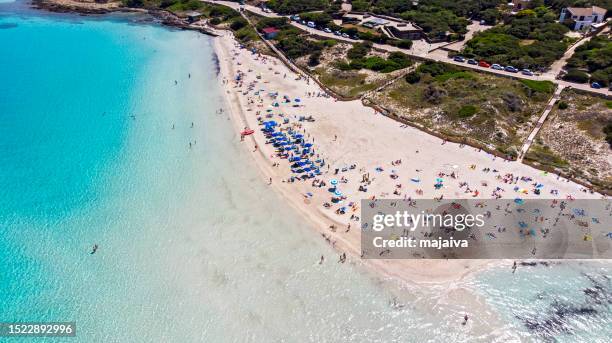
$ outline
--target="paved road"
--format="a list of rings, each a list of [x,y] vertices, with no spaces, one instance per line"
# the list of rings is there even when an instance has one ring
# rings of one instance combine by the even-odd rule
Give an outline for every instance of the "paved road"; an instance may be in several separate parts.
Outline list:
[[[569,87],[585,91],[612,96],[612,93],[605,88],[599,89],[593,89],[587,84],[581,84],[573,83],[561,80],[556,80],[554,75],[547,73],[540,75],[528,76],[518,73],[513,73],[491,69],[454,61],[448,57],[448,52],[439,49],[429,52],[425,49],[411,50],[402,49],[388,45],[378,44],[373,44],[374,48],[390,52],[399,51],[416,57],[458,65],[462,67],[500,75],[508,76],[519,79],[526,79],[542,81],[543,80],[548,80],[566,88]],[[263,11],[258,7],[250,5],[241,5],[237,2],[208,0],[200,0],[204,2],[220,4],[234,9],[238,11],[242,8],[258,15],[268,17],[281,17],[281,15]],[[292,25],[314,35],[352,43],[361,42],[361,40],[355,40],[336,36],[332,33],[327,33],[323,31],[314,29],[298,23],[291,21]],[[569,52],[565,53],[570,56]]]

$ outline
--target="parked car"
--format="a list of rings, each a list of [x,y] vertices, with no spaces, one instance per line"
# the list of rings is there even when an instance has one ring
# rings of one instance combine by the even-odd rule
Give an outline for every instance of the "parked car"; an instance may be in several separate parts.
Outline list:
[[[311,28],[315,28],[316,26],[314,22],[310,21],[308,21],[307,24],[307,26]]]
[[[324,32],[328,33],[332,33],[332,30],[328,28],[326,28],[325,27]]]
[[[468,59],[467,62],[468,64],[473,65],[478,65],[478,62],[476,60],[472,59]]]
[[[490,68],[491,66],[490,64],[485,61],[481,61],[477,64],[481,67],[486,68]]]
[[[597,82],[592,82],[590,86],[591,88],[598,89],[602,88],[602,86]]]
[[[463,62],[461,63],[465,62],[465,60],[462,56],[455,56],[453,59],[453,60],[459,62]]]
[[[532,76],[534,75],[533,72],[528,69],[522,69],[521,72],[523,75]]]
[[[518,73],[519,71],[518,69],[512,66],[506,66],[504,69],[505,71],[514,73]]]
[[[305,20],[301,20],[300,22],[302,25],[306,25],[307,24]]]
[[[501,65],[497,64],[493,64],[491,67],[492,69],[499,70],[504,70],[504,69]]]
[[[334,35],[339,36],[341,36],[342,35],[340,31],[336,31],[335,30]]]
[[[344,33],[343,32],[341,36],[344,38],[350,38],[348,34]]]
[[[359,40],[359,37],[355,35],[349,37],[354,40]]]

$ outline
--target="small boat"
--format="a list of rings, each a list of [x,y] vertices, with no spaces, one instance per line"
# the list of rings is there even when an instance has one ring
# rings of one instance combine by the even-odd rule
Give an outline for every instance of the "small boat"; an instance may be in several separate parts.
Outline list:
[[[245,130],[241,132],[242,137],[243,136],[250,135],[254,133],[254,130],[250,129],[245,129]]]

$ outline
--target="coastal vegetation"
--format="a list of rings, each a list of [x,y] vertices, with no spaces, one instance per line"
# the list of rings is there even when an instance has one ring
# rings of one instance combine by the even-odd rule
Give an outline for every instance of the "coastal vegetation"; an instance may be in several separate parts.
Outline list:
[[[590,94],[567,89],[562,92],[558,106],[551,111],[548,118],[525,157],[525,159],[533,164],[567,174],[607,190],[612,189],[612,129],[612,115],[608,104],[609,100]]]
[[[353,45],[343,42],[338,42],[333,45],[327,45],[317,56],[317,65],[304,57],[296,60],[297,64],[306,69],[320,82],[341,96],[347,98],[355,98],[382,85],[403,72],[400,66],[407,67],[413,63],[406,55],[395,53],[384,53],[373,50],[368,42]],[[363,64],[358,67],[351,61],[358,61]]]
[[[469,137],[470,142],[510,156],[516,156],[520,146],[531,130],[554,90],[554,84],[546,82],[523,82],[462,69],[456,66],[435,62],[425,62],[404,77],[383,90],[370,96],[370,100],[404,119],[449,138],[459,140]]]
[[[335,65],[336,68],[343,71],[367,69],[379,72],[386,73],[405,68],[411,65],[413,62],[407,55],[400,52],[393,52],[388,54],[387,58],[375,55],[369,55],[372,49],[372,44],[368,41],[361,43],[355,43],[352,48],[347,51],[346,58],[348,59],[338,61]]]
[[[472,19],[483,20],[489,24],[494,24],[502,16],[497,7],[505,1],[499,0],[485,0],[481,1],[463,0],[426,0],[418,1],[392,0],[377,0],[373,1],[353,1],[353,10],[360,11],[369,11],[377,14],[381,14],[393,16],[414,22],[421,27],[430,38],[444,37],[449,32],[455,35],[450,38],[460,38],[467,32],[468,18]]]
[[[564,35],[570,30],[565,26],[556,22],[558,14],[544,6],[533,9],[522,10],[513,16],[508,16],[503,23],[490,29],[477,34],[467,42],[462,53],[467,57],[485,60],[491,63],[497,63],[503,65],[510,65],[520,68],[527,68],[535,70],[545,70],[556,60],[562,57],[571,40]]]
[[[587,42],[577,48],[572,56],[568,61],[566,67],[570,70],[574,70],[573,74],[575,79],[578,74],[581,82],[589,81],[596,82],[603,86],[608,86],[612,81],[612,38],[608,35],[595,36]]]
[[[266,4],[267,7],[271,9],[275,12],[281,14],[293,14],[311,11],[325,10],[330,5],[329,1],[325,0],[269,0]]]

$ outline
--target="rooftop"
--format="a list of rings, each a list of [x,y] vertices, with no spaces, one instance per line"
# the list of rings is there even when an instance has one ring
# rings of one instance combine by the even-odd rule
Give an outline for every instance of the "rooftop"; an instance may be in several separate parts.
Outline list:
[[[573,14],[571,15],[582,16],[590,16],[594,14],[603,15],[605,15],[607,11],[603,8],[595,6],[590,7],[592,8],[588,8],[568,7],[567,10],[569,12]]]

